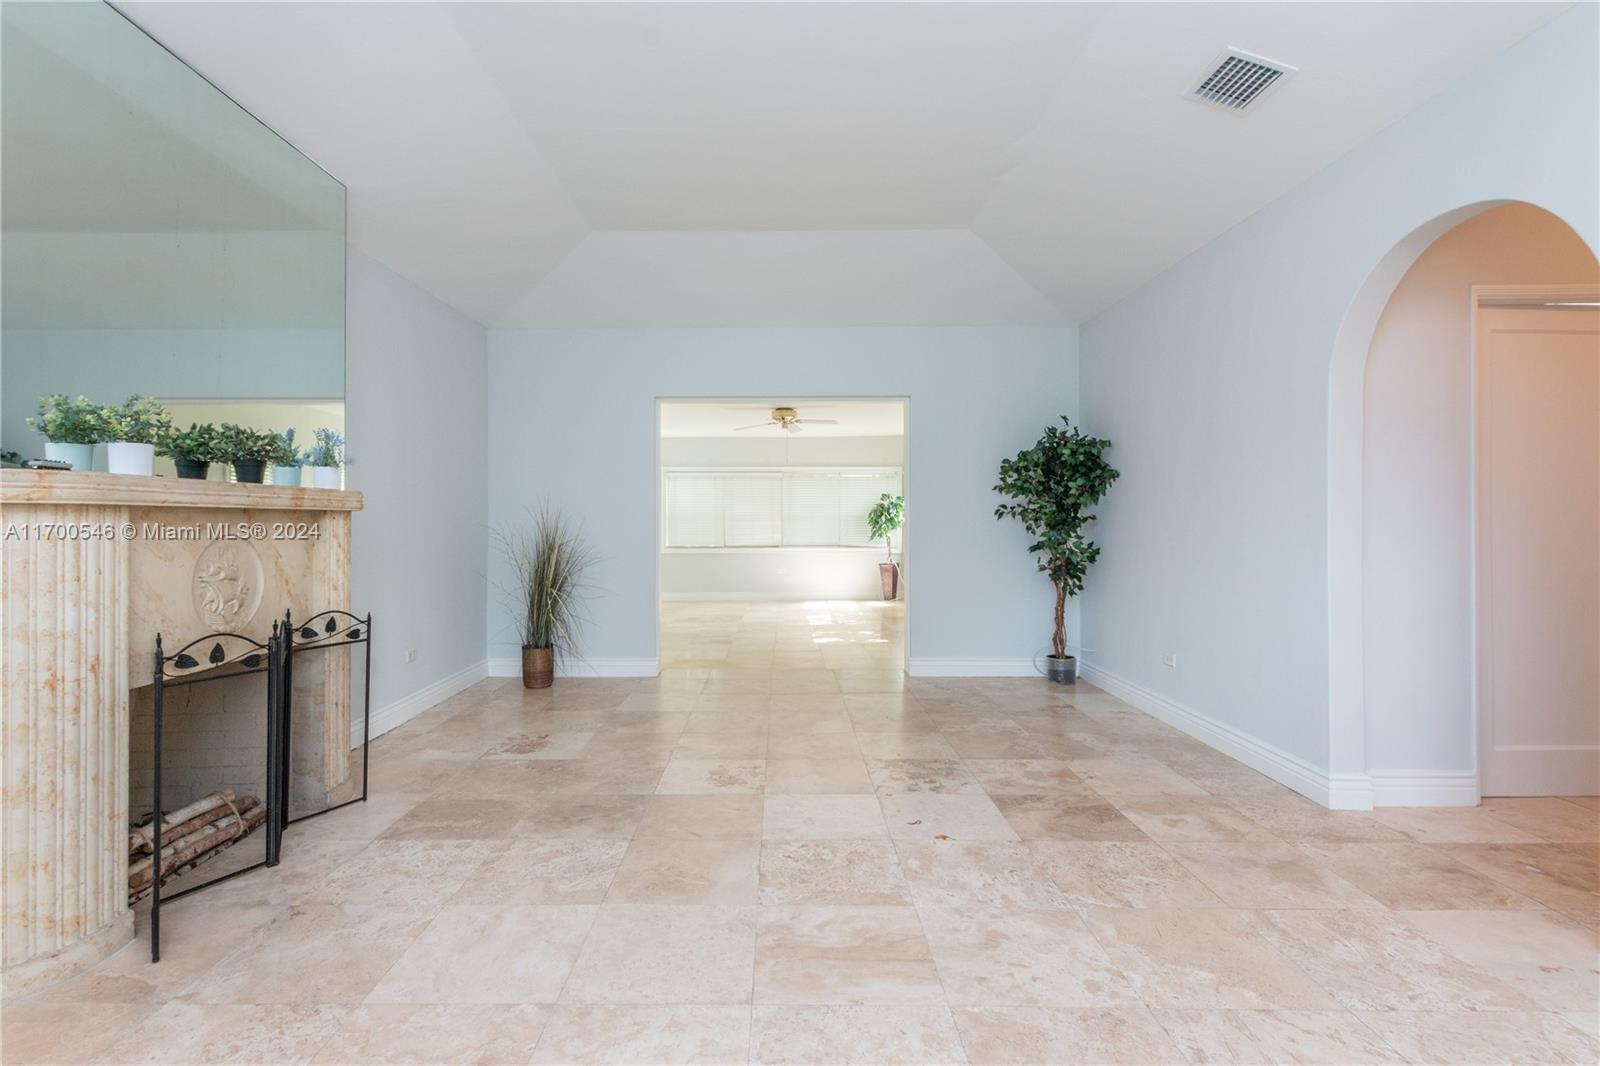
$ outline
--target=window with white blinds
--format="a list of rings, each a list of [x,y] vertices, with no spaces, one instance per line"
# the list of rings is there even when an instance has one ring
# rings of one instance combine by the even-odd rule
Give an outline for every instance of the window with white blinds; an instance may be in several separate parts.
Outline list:
[[[899,469],[811,468],[775,470],[744,470],[668,469],[664,474],[665,547],[672,548],[853,547],[873,546],[866,520],[867,513],[883,494],[901,495],[902,473]],[[899,548],[899,533],[894,536],[894,547]]]
[[[723,527],[722,545],[729,547],[769,547],[781,544],[781,483],[778,477],[751,474],[726,476],[718,479],[721,492]]]
[[[791,474],[783,479],[782,535],[785,546],[809,546],[837,544],[840,530],[838,490],[839,482],[837,475],[825,473]]]
[[[666,498],[668,541],[671,546],[692,547],[720,547],[723,543],[723,528],[718,479],[711,476],[669,475]]]
[[[871,537],[867,521],[867,514],[884,493],[898,496],[900,480],[898,473],[874,472],[848,472],[840,474],[839,493],[839,544],[851,546],[870,546],[875,543]],[[891,540],[898,546],[898,532]]]

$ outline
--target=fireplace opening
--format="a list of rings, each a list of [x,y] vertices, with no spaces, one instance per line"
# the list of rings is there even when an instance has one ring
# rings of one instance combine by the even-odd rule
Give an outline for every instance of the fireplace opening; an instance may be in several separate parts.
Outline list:
[[[367,742],[370,737],[370,619],[328,610],[298,623],[288,611],[264,644],[238,633],[212,633],[169,652],[157,636],[151,684],[132,692],[129,786],[128,887],[130,905],[147,905],[153,961],[160,958],[160,905],[227,879],[279,864],[285,827],[366,798]],[[359,715],[353,715],[350,696],[353,650],[361,644],[362,705]]]

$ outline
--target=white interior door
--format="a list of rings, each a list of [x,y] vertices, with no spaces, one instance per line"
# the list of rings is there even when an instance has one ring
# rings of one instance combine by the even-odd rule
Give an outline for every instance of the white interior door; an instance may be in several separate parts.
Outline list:
[[[1484,796],[1600,794],[1600,313],[1586,309],[1485,308],[1478,311],[1478,687],[1480,791]]]

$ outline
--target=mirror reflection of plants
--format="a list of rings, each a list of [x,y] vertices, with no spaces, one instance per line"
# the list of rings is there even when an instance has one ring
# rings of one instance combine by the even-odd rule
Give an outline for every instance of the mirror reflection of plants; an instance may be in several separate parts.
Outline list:
[[[1120,474],[1104,460],[1111,441],[1084,435],[1063,416],[1064,429],[1049,425],[1036,444],[1001,462],[995,491],[1015,501],[997,506],[996,518],[1012,517],[1020,520],[1028,533],[1037,538],[1028,550],[1038,556],[1038,570],[1048,574],[1056,590],[1052,641],[1052,680],[1070,680],[1076,664],[1066,653],[1065,610],[1067,599],[1081,593],[1088,568],[1097,560],[1100,548],[1084,536],[1084,528],[1095,519],[1090,511]]]
[[[514,609],[523,652],[523,681],[527,688],[543,688],[552,684],[555,661],[565,662],[576,655],[581,627],[588,618],[585,600],[592,590],[587,577],[594,560],[578,526],[560,511],[547,505],[533,515],[530,528],[497,533],[500,549],[511,570],[514,583],[506,592]]]

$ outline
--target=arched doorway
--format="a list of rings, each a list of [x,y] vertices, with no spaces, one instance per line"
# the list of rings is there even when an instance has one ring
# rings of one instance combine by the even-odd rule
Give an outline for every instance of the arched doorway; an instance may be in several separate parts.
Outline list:
[[[1477,587],[1475,451],[1477,428],[1473,285],[1595,285],[1597,272],[1593,251],[1563,221],[1527,203],[1472,204],[1434,219],[1402,240],[1376,269],[1346,315],[1330,373],[1329,502],[1330,743],[1336,796],[1342,806],[1472,804],[1479,795],[1476,591]]]

